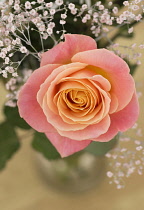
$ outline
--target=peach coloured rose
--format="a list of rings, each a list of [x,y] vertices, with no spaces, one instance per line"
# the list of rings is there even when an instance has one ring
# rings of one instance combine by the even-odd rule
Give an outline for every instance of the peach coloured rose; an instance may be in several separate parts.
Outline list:
[[[122,59],[106,49],[97,49],[95,40],[90,37],[84,35],[68,34],[65,37],[65,42],[60,43],[48,51],[42,54],[41,64],[40,68],[34,71],[26,83],[21,89],[18,100],[19,113],[27,122],[31,127],[40,132],[44,132],[51,142],[62,156],[65,157],[85,148],[89,144],[93,141],[105,142],[109,141],[120,131],[125,131],[133,126],[138,117],[139,109],[135,88],[134,80],[129,73],[129,67]]]

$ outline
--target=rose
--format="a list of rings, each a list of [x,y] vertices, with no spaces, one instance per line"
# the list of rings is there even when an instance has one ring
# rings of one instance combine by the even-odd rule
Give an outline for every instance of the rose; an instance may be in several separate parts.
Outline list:
[[[73,153],[83,149],[92,141],[106,142],[110,140],[120,131],[125,131],[133,126],[138,116],[139,108],[136,94],[134,81],[132,77],[129,73],[128,65],[119,57],[113,53],[105,49],[96,49],[96,44],[94,39],[83,35],[67,34],[65,37],[65,42],[60,43],[48,51],[42,54],[41,67],[34,71],[26,83],[22,88],[19,94],[18,101],[19,113],[27,122],[31,127],[40,132],[44,132],[49,139],[63,157],[67,156]]]

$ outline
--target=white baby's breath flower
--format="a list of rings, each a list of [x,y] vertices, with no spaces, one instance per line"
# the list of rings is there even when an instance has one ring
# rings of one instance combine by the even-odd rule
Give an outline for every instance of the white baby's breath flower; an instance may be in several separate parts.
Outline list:
[[[20,49],[20,52],[23,53],[27,53],[27,51],[26,47],[22,46]]]
[[[60,20],[60,24],[63,25],[67,22],[64,20]]]
[[[10,14],[8,18],[8,22],[11,23],[13,20],[13,14]]]
[[[95,2],[97,3],[94,5],[99,6],[101,5],[101,1],[97,1],[99,2]]]
[[[77,8],[73,9],[69,12],[71,12],[71,14],[75,15],[77,12]]]
[[[12,73],[14,72],[14,68],[10,66],[8,66],[5,68],[7,72]]]
[[[68,18],[67,17],[67,15],[65,14],[61,14],[61,18],[64,19]]]
[[[37,10],[33,9],[29,12],[32,16],[35,16],[36,15],[36,11]]]
[[[15,3],[14,8],[16,11],[20,10],[20,7],[17,3],[16,5]]]
[[[12,57],[13,55],[13,53],[11,53],[7,56]]]
[[[31,9],[32,7],[31,8],[31,3],[28,1],[26,1],[25,4],[25,8],[27,9]]]
[[[108,5],[108,6],[112,6],[113,2],[109,2]]]
[[[50,14],[53,15],[54,15],[56,11],[54,10],[56,9],[50,9]]]
[[[44,11],[43,15],[46,16],[48,15],[48,11]]]
[[[4,70],[2,72],[2,76],[5,78],[9,77],[8,76],[7,72]]]
[[[5,64],[9,64],[9,59],[10,61],[9,57],[6,57],[5,60]]]
[[[91,18],[90,14],[86,14],[85,16],[87,20],[90,20]]]
[[[125,6],[129,6],[129,2],[128,1],[124,1],[123,4]]]
[[[110,170],[109,172],[108,170],[107,175],[109,178],[113,177],[113,174]]]
[[[18,77],[18,76],[17,72],[13,72],[15,73],[12,73],[13,78],[14,77]]]
[[[82,7],[83,10],[86,10],[88,6],[86,5],[88,4],[83,4]]]
[[[43,33],[43,38],[45,41],[48,37],[48,34],[47,33]]]
[[[16,43],[18,44],[22,43],[21,42],[20,38],[16,38]]]
[[[132,5],[131,8],[133,11],[137,11],[139,8],[139,6],[137,5]]]
[[[139,15],[135,16],[135,20],[138,21],[140,21],[142,19],[142,15],[141,14],[137,14]]]
[[[102,5],[100,5],[99,8],[99,10],[104,10],[104,6]]]
[[[75,9],[75,5],[73,3],[69,3],[68,6],[69,9],[71,10]]]
[[[7,55],[3,52],[0,53],[0,58],[4,59],[6,56]]]
[[[16,40],[12,40],[12,45],[16,45]]]
[[[52,28],[48,28],[47,31],[48,35],[52,35],[53,31]]]
[[[53,2],[48,2],[50,3],[46,3],[46,7],[49,8],[51,8],[53,6]]]
[[[0,47],[4,46],[3,41],[0,41]]]
[[[14,1],[13,0],[9,0],[9,5],[12,5]]]
[[[129,34],[133,32],[133,27],[132,27],[128,29],[128,32]]]
[[[142,44],[140,45],[139,46],[140,49],[144,49],[144,44]]]
[[[36,1],[40,4],[44,2],[44,0],[38,0]]]
[[[82,18],[82,23],[86,23],[87,22],[87,18],[85,17]]]
[[[53,22],[51,22],[48,24],[48,28],[54,28],[55,27],[55,23]]]
[[[6,45],[10,45],[11,41],[9,38],[5,38],[4,41],[4,42]]]
[[[116,7],[114,7],[112,11],[113,11],[114,14],[117,14],[118,12],[118,8]]]
[[[61,6],[63,4],[63,0],[57,0],[55,1],[56,5]]]
[[[43,31],[41,32],[45,31],[45,25],[43,23],[42,26],[39,22],[39,31]]]

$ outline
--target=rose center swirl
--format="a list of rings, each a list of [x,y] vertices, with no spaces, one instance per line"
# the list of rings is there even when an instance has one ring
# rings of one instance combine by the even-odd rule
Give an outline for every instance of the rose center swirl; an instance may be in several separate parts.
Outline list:
[[[80,124],[92,124],[100,122],[104,117],[108,114],[110,106],[110,100],[111,102],[109,91],[106,90],[107,87],[104,86],[98,81],[94,78],[83,78],[65,77],[60,80],[55,87],[54,90],[53,104],[55,108],[57,114],[61,117],[64,122],[71,124],[79,123]]]
[[[89,100],[90,95],[89,91],[85,90],[75,89],[70,89],[63,91],[62,94],[63,99],[69,108],[70,109],[74,111],[75,109],[78,110],[82,110],[88,108],[90,104],[90,98]]]

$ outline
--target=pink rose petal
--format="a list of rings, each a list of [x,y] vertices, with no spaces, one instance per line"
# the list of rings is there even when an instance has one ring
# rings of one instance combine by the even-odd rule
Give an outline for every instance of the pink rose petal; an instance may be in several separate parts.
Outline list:
[[[93,141],[103,142],[107,142],[111,140],[117,135],[119,131],[115,125],[115,122],[111,120],[111,124],[107,132],[101,135],[94,139],[90,139]]]
[[[65,42],[62,42],[55,46],[53,48],[46,52],[42,54],[41,65],[42,66],[49,64],[66,64],[71,62],[71,57],[72,59],[73,55],[79,52],[95,49],[97,48],[97,46],[95,40],[88,36],[83,35],[71,34],[66,34],[65,37]]]
[[[48,123],[44,114],[43,111],[38,103],[36,98],[38,90],[39,90],[40,86],[50,74],[53,70],[54,69],[58,67],[60,65],[53,64],[52,65],[48,65],[40,68],[34,71],[33,73],[25,84],[20,91],[17,104],[18,104],[19,112],[21,117],[25,119],[25,120],[31,127],[40,132],[45,132],[51,130],[53,130],[53,127]]]
[[[106,91],[110,91],[111,87],[111,85],[109,81],[107,79],[100,75],[96,75],[92,77],[91,80],[93,80],[99,83],[100,87],[104,90]]]
[[[106,133],[101,135],[98,137],[94,139],[91,140],[95,141],[106,142],[112,139],[120,131],[124,132],[125,131],[132,127],[136,121],[138,117],[139,113],[139,106],[136,94],[134,92],[134,94],[131,101],[130,102],[124,109],[118,112],[111,115],[111,123],[110,127]]]
[[[111,101],[109,113],[111,114],[117,111],[118,107],[118,100],[116,96],[112,91],[110,95],[111,97]]]
[[[132,127],[138,118],[139,112],[139,107],[138,100],[135,92],[134,94],[131,101],[130,102],[124,109],[118,112],[112,114],[111,116],[111,120],[116,123],[115,124],[115,125],[118,130],[123,132],[127,130]]]
[[[64,137],[61,136],[57,133],[45,133],[48,138],[57,150],[60,153],[61,157],[66,157],[73,154],[74,153],[79,151],[83,149],[88,146],[91,142],[90,140],[82,141],[77,141]]]

